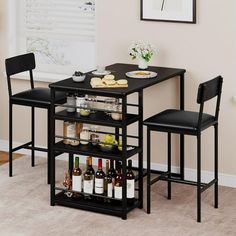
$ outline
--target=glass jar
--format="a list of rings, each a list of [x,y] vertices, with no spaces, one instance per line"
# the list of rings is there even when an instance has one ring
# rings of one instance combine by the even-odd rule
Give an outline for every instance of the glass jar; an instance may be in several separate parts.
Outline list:
[[[76,122],[64,121],[63,126],[63,138],[64,136],[63,143],[65,144],[69,144],[74,146],[79,145],[79,140],[76,140],[77,137],[78,139],[77,131],[78,133],[77,128],[77,124]],[[73,139],[70,139],[71,138]]]
[[[118,99],[114,98],[108,98],[104,100],[104,110],[106,110],[106,114],[109,115],[111,115],[112,110],[113,110],[115,105],[118,104]]]
[[[80,114],[81,116],[85,116],[85,117],[90,115],[90,110],[88,104],[88,103],[86,100],[82,105],[81,103]]]
[[[81,131],[80,134],[80,140],[81,138],[80,142],[81,144],[86,145],[89,143],[89,138],[90,140],[89,133],[89,127],[88,126],[84,126]]]
[[[121,105],[115,105],[113,108],[114,111],[111,113],[111,116],[113,120],[122,120],[122,109]]]
[[[67,107],[67,112],[73,113],[74,111],[75,113],[76,108],[75,110],[76,102],[76,98],[74,94],[72,94],[68,93],[67,96],[67,105],[71,107]]]
[[[90,139],[93,146],[97,146],[99,141],[99,136],[97,132],[98,130],[98,126],[91,126],[91,130]]]
[[[81,105],[83,105],[85,102],[85,96],[83,95],[77,95],[76,100],[77,112],[80,113],[80,109]]]
[[[89,110],[90,108],[90,113],[94,113],[97,111],[93,109],[96,109],[97,101],[97,97],[93,95],[87,95],[87,99]]]

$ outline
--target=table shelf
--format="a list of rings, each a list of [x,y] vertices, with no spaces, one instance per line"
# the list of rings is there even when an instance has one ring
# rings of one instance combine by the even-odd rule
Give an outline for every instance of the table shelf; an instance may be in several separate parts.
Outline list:
[[[72,113],[65,111],[67,110],[63,110],[56,113],[55,114],[55,119],[58,120],[75,121],[83,123],[100,125],[105,126],[112,127],[116,127],[121,128],[122,126],[122,121],[118,121],[114,120],[109,116],[104,113],[105,112],[100,111],[94,112],[96,113],[91,113],[88,117],[80,116],[81,115],[77,112]],[[132,114],[126,114],[126,120],[125,125],[129,125],[133,123],[138,121],[140,117],[138,115]]]

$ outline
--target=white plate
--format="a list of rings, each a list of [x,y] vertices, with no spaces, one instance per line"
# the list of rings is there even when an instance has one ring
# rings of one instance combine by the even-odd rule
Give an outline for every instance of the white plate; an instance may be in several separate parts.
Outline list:
[[[96,71],[92,71],[92,74],[95,75],[100,76],[107,75],[111,73],[111,71],[106,70],[102,72]]]
[[[126,76],[130,78],[138,78],[140,79],[153,78],[157,76],[157,73],[155,72],[149,71],[145,71],[139,70],[137,71],[131,71],[126,73]]]

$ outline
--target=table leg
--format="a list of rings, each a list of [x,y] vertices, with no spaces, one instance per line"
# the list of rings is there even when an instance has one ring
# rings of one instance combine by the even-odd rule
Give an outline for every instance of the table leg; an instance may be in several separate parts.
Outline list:
[[[183,181],[184,177],[185,160],[184,153],[185,155],[184,150],[185,149],[184,142],[184,136],[182,133],[180,136],[180,177]],[[185,95],[184,82],[184,74],[180,75],[180,110],[184,110],[184,102],[185,98],[184,100]]]

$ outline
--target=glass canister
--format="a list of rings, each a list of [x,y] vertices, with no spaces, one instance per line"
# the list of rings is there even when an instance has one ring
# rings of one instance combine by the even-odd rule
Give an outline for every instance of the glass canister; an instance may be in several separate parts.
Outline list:
[[[79,93],[76,97],[76,100],[77,112],[80,113],[80,109],[81,105],[83,105],[85,102],[85,96],[80,94]]]
[[[121,105],[115,105],[113,108],[114,111],[111,113],[111,116],[113,120],[122,120],[122,109]]]
[[[95,113],[97,105],[97,97],[93,95],[87,95],[86,101],[87,100],[90,111],[90,113]]]
[[[90,136],[89,127],[87,126],[83,126],[83,127],[80,133],[80,140],[81,138],[80,142],[81,144],[86,145],[89,143]]]
[[[67,96],[67,105],[71,107],[67,107],[67,112],[73,113],[74,111],[75,113],[76,108],[75,110],[76,102],[76,98],[74,94],[70,93],[68,93]]]
[[[90,139],[93,146],[97,146],[99,141],[99,134],[97,133],[98,131],[98,126],[91,126],[91,130]]]
[[[108,98],[104,100],[104,110],[106,110],[106,114],[109,115],[111,115],[111,113],[114,107],[118,102],[118,99],[114,98]]]
[[[80,114],[80,115],[85,117],[90,115],[90,110],[89,105],[87,101],[85,101],[82,105],[81,103]]]
[[[66,144],[75,145],[79,145],[79,140],[73,140],[73,139],[78,138],[77,133],[76,126],[76,122],[64,121],[63,126],[63,138],[64,136],[63,143]],[[72,139],[70,139],[71,137]]]

